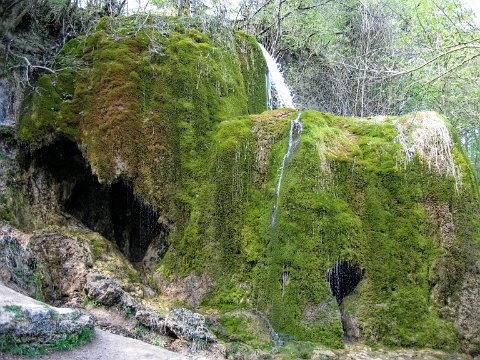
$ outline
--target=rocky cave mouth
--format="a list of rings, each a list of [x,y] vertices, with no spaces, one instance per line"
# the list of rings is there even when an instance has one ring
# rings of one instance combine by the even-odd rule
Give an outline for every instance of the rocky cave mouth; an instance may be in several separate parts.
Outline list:
[[[137,199],[134,195],[132,186],[127,182],[120,180],[110,185],[101,184],[91,170],[75,143],[67,139],[60,139],[32,154],[35,167],[40,168],[52,177],[59,190],[58,200],[64,211],[75,217],[90,229],[99,233],[112,242],[116,244],[122,253],[133,263],[140,263],[144,258],[152,241],[164,243],[160,248],[166,248],[167,227],[158,222],[159,214],[154,210]]]

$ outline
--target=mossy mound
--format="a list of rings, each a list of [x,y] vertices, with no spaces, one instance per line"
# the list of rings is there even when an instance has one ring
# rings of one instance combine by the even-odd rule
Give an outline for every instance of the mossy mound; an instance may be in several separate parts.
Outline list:
[[[464,335],[456,320],[462,309],[453,305],[460,297],[462,285],[467,275],[475,273],[479,254],[478,190],[472,169],[457,142],[447,132],[449,144],[433,142],[429,153],[416,143],[417,131],[431,131],[426,127],[430,120],[443,131],[450,127],[434,113],[423,113],[397,118],[348,119],[312,111],[302,113],[303,130],[300,143],[286,166],[280,195],[277,225],[272,229],[271,220],[280,165],[287,146],[290,122],[296,114],[288,111],[279,110],[222,122],[211,146],[210,175],[183,235],[173,238],[169,249],[158,270],[166,274],[187,274],[192,271],[209,273],[217,283],[205,305],[224,309],[255,306],[266,313],[277,331],[305,341],[313,341],[336,347],[342,345],[343,332],[337,305],[326,280],[328,270],[339,260],[355,263],[363,269],[364,277],[355,291],[354,302],[347,298],[340,308],[356,327],[358,338],[374,344],[379,342],[389,346],[422,346],[450,349],[458,348]],[[399,138],[400,126],[410,146],[405,148]],[[434,151],[438,151],[436,163],[429,162]],[[455,172],[448,171],[448,166],[454,166]]]
[[[247,35],[193,20],[166,18],[140,19],[134,17],[114,20],[105,18],[98,25],[95,32],[87,37],[75,39],[66,44],[56,61],[60,70],[56,76],[46,75],[39,79],[36,89],[27,100],[24,114],[19,121],[18,141],[29,143],[31,148],[37,148],[61,136],[71,139],[77,143],[100,182],[112,183],[121,178],[132,182],[135,194],[145,202],[163,212],[167,220],[176,223],[183,215],[183,209],[189,207],[189,199],[197,191],[190,183],[204,176],[204,162],[209,144],[210,134],[221,120],[250,113],[257,113],[266,109],[265,61],[255,40]]]
[[[95,174],[103,182],[127,181],[133,184],[135,196],[158,211],[162,223],[168,225],[168,249],[153,273],[165,289],[169,281],[179,288],[183,278],[189,293],[202,292],[203,307],[225,310],[255,307],[267,315],[276,331],[302,341],[309,341],[335,347],[344,345],[340,309],[361,340],[392,346],[426,346],[453,350],[471,341],[475,326],[463,320],[470,308],[459,301],[471,274],[478,274],[479,238],[478,189],[475,176],[448,124],[434,114],[424,113],[397,118],[348,119],[312,111],[302,113],[303,131],[300,142],[285,167],[276,226],[271,225],[280,165],[287,148],[290,122],[298,113],[287,109],[261,113],[266,106],[265,63],[253,38],[227,32],[215,38],[204,25],[163,18],[139,23],[127,18],[115,24],[105,19],[91,36],[68,43],[57,61],[66,68],[56,76],[42,77],[19,124],[18,138],[35,149],[61,135],[77,143]],[[327,272],[339,261],[354,263],[364,274],[354,293],[339,306],[327,283]],[[244,320],[232,320],[227,325],[248,331]]]

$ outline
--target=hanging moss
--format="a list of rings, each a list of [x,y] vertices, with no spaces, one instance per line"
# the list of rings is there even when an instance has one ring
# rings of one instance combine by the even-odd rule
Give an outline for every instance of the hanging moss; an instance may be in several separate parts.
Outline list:
[[[65,46],[57,60],[62,69],[57,76],[43,75],[25,106],[25,111],[19,123],[18,139],[38,148],[56,136],[64,135],[77,141],[98,179],[109,184],[121,177],[133,181],[136,195],[144,201],[162,210],[168,221],[177,222],[184,218],[190,197],[196,196],[197,182],[205,176],[204,160],[210,140],[210,134],[220,120],[252,112],[262,112],[266,107],[266,93],[264,80],[266,65],[258,45],[249,36],[227,32],[219,39],[213,39],[201,31],[204,24],[180,19],[166,18],[147,19],[143,24],[134,17],[122,19],[104,19],[98,24],[96,32],[85,38],[74,39]]]
[[[304,129],[299,146],[286,166],[280,197],[277,225],[272,229],[271,220],[279,167],[287,146],[289,124],[295,113],[277,111],[221,123],[211,145],[209,179],[205,184],[184,236],[173,243],[159,269],[165,273],[209,272],[216,280],[216,287],[204,305],[229,309],[252,304],[266,312],[276,331],[294,336],[297,340],[316,341],[335,347],[342,346],[343,333],[337,304],[325,280],[328,269],[338,260],[349,260],[359,265],[366,275],[356,290],[357,306],[349,311],[357,318],[364,341],[392,346],[426,346],[448,349],[458,349],[459,338],[450,316],[444,313],[442,302],[457,295],[464,274],[473,271],[479,243],[478,210],[475,206],[478,192],[472,170],[457,146],[452,150],[462,173],[462,186],[457,192],[454,178],[430,171],[425,163],[418,157],[408,164],[403,161],[405,155],[398,140],[395,119],[346,119],[309,111],[301,115]],[[447,204],[456,228],[448,248],[441,241],[443,228],[435,222],[431,203]],[[262,151],[269,147],[267,169],[262,169]],[[257,181],[266,170],[266,184]]]

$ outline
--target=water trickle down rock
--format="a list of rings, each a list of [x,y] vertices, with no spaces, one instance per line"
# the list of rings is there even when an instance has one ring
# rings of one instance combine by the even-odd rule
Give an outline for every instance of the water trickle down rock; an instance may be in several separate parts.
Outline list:
[[[329,283],[332,293],[335,297],[339,306],[342,302],[344,297],[352,293],[357,285],[363,278],[363,271],[359,266],[348,261],[337,261],[332,268],[329,269],[327,273],[327,282]]]
[[[287,107],[294,108],[292,95],[285,82],[278,63],[274,59],[268,52],[263,45],[259,43],[261,49],[267,63],[268,71],[266,78],[267,88],[267,101],[269,110],[273,109],[273,103],[271,91],[273,86],[277,93],[279,107]],[[284,175],[285,164],[291,157],[296,147],[299,143],[301,134],[303,130],[303,126],[300,119],[302,113],[300,111],[297,116],[291,123],[289,134],[289,140],[287,152],[284,155],[280,167],[280,175],[277,183],[275,192],[276,196],[271,224],[272,228],[275,228],[278,211],[278,206],[280,191]]]
[[[263,46],[259,44],[267,63],[268,71],[266,76],[267,90],[267,102],[269,111],[273,108],[272,91],[272,86],[275,88],[279,107],[287,107],[294,108],[292,95],[286,84],[278,64]],[[275,229],[278,213],[281,187],[284,176],[285,165],[292,156],[295,149],[299,143],[301,134],[303,130],[303,125],[300,120],[302,113],[298,112],[296,118],[290,122],[289,139],[287,151],[284,155],[280,167],[280,173],[275,190],[275,200],[270,228]],[[283,270],[280,275],[280,281],[282,289],[282,298],[284,297],[286,285],[288,285],[289,279],[289,274],[288,265],[284,263]]]
[[[286,162],[290,159],[296,147],[299,143],[301,134],[303,130],[303,126],[300,119],[302,113],[300,111],[297,116],[291,123],[289,135],[289,140],[287,152],[284,155],[280,167],[280,175],[276,187],[276,196],[272,218],[271,225],[273,229],[275,227],[278,213],[279,199],[281,187],[284,175],[284,171]]]
[[[445,176],[452,176],[455,181],[455,187],[458,192],[461,185],[462,176],[460,167],[455,162],[453,154],[453,149],[454,145],[448,128],[446,124],[439,115],[433,112],[422,112],[393,121],[398,131],[398,140],[404,151],[406,160],[405,165],[413,160],[416,155],[427,165],[429,170]]]

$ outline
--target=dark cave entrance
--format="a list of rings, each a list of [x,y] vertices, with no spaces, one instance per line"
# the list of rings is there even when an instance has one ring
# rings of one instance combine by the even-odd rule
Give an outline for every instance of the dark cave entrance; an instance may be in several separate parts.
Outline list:
[[[163,242],[168,232],[167,227],[157,222],[160,214],[134,197],[132,185],[120,180],[113,184],[107,185],[99,183],[97,177],[93,174],[75,143],[67,139],[61,139],[48,146],[36,151],[33,155],[34,166],[42,169],[53,177],[54,181],[58,186],[58,200],[64,211],[72,215],[92,230],[98,232],[111,241],[115,243],[125,256],[134,264],[142,261],[151,243],[160,237]]]
[[[327,280],[330,286],[332,293],[335,297],[339,306],[343,301],[344,297],[345,297],[352,293],[358,284],[363,278],[363,271],[359,266],[348,261],[339,261],[335,263],[333,267],[328,270],[327,275]]]
[[[345,314],[343,303],[344,298],[353,292],[358,284],[364,277],[364,272],[359,265],[346,261],[337,261],[332,268],[327,271],[326,279],[330,286],[331,291],[339,306],[340,315],[344,336],[344,342],[351,342],[349,334],[350,330],[349,322]]]

